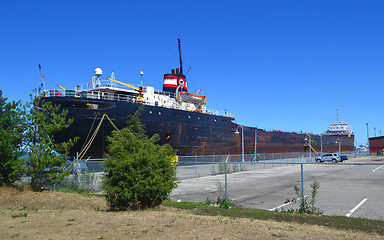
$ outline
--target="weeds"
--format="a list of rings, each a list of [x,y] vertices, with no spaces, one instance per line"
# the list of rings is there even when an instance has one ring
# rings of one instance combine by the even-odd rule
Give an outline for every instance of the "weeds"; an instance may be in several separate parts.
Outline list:
[[[225,190],[223,185],[221,182],[217,182],[216,185],[218,191],[218,196],[216,201],[211,200],[209,197],[207,197],[204,203],[204,205],[209,206],[214,206],[223,208],[227,209],[231,208],[231,203],[225,199]]]
[[[316,197],[318,193],[318,189],[320,188],[320,183],[316,180],[314,180],[311,184],[310,182],[310,186],[312,189],[311,195],[311,199],[309,202],[309,199],[302,195],[298,186],[294,186],[295,193],[297,197],[298,198],[293,198],[292,200],[288,199],[284,202],[287,203],[291,203],[289,202],[296,203],[298,199],[300,201],[299,208],[297,209],[293,209],[283,210],[282,212],[290,213],[307,214],[313,214],[322,215],[322,211],[320,211],[320,209],[315,206],[316,201]]]
[[[22,213],[16,214],[11,215],[12,218],[27,217],[29,211],[35,212],[39,211],[37,210],[39,209],[33,206],[31,207],[24,206],[22,207],[18,209],[16,209]],[[15,210],[11,208],[10,208],[11,211]],[[24,212],[21,212],[22,211]]]
[[[214,204],[214,202],[208,197],[206,197],[206,199],[204,203],[204,205],[210,206]]]
[[[30,208],[30,212],[31,211],[37,212],[38,210],[39,209],[33,206]]]
[[[226,163],[217,163],[219,164],[212,165],[210,171],[212,176],[213,175],[220,174],[224,174],[225,172],[225,167]],[[241,167],[240,167],[236,164],[231,164],[227,163],[227,173],[238,172]],[[217,170],[216,168],[217,165]]]
[[[216,172],[215,165],[212,165],[211,171],[212,175],[220,174],[224,174],[225,172],[225,164],[221,163],[219,163],[217,164],[218,170],[218,172]]]
[[[12,218],[27,217],[28,215],[28,213],[21,213],[13,215],[12,214]]]

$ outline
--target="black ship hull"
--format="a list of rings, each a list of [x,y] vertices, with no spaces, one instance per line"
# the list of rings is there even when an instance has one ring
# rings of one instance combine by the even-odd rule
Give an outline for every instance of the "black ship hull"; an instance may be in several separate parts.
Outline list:
[[[255,153],[255,145],[258,153],[300,152],[309,151],[304,139],[308,134],[300,133],[273,131],[268,131],[244,126],[240,128],[231,117],[155,106],[131,102],[72,97],[47,97],[46,100],[60,105],[62,109],[68,110],[68,117],[75,119],[72,125],[56,136],[58,141],[65,140],[78,136],[79,140],[69,153],[74,157],[83,147],[95,130],[105,113],[119,129],[125,127],[129,119],[141,106],[140,120],[145,126],[147,135],[159,134],[161,144],[168,143],[182,156],[238,154],[242,154],[242,132],[244,136],[244,153],[249,154]],[[354,151],[354,136],[320,136],[311,134],[311,144],[317,151],[332,152],[343,151]],[[114,128],[110,122],[104,119],[95,139],[84,157],[98,158],[105,155],[107,143],[105,136],[109,136]],[[93,110],[90,105],[98,106]]]

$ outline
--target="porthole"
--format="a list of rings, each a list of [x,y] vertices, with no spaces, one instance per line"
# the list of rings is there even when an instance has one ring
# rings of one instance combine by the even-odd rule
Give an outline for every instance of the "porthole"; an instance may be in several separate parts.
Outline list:
[[[200,117],[197,117],[197,119],[200,119]]]
[[[188,116],[189,120],[191,117],[189,114]]]
[[[153,111],[149,110],[149,113],[152,114],[152,112]]]
[[[216,122],[217,120],[215,117],[214,121]]]
[[[161,115],[161,112],[159,110],[158,114]]]

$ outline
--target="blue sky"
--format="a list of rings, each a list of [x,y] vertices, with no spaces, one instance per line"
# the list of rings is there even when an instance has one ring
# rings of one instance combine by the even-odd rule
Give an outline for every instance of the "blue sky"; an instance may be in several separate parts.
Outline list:
[[[384,87],[384,1],[378,1],[198,1],[15,1],[5,0],[0,2],[0,50],[1,90],[8,99],[28,101],[32,89],[40,85],[41,79],[38,64],[42,65],[47,88],[52,90],[58,84],[70,88],[90,80],[96,67],[102,68],[105,78],[114,70],[118,80],[133,84],[140,84],[140,71],[144,72],[143,85],[151,85],[161,90],[163,74],[177,67],[177,38],[181,39],[185,69],[191,68],[187,76],[189,91],[193,93],[203,87],[203,94],[207,96],[208,108],[232,112],[239,124],[267,129],[275,129],[287,131],[322,133],[336,117],[336,109],[340,110],[340,116],[352,126],[358,144],[367,143],[367,123],[369,123],[370,136],[374,136],[374,126],[378,137],[381,129],[384,136],[384,120],[382,91]]]

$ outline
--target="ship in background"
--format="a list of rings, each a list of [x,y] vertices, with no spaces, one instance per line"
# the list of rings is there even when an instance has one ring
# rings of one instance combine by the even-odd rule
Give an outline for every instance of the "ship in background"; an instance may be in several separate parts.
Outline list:
[[[318,135],[314,134],[264,130],[240,125],[234,122],[235,118],[229,113],[206,109],[206,97],[200,94],[200,90],[195,94],[188,92],[187,79],[184,75],[179,41],[178,46],[179,50],[180,64],[179,68],[174,69],[168,74],[164,74],[162,91],[156,91],[152,86],[134,86],[117,80],[113,71],[110,78],[101,80],[102,71],[99,67],[95,71],[95,76],[86,84],[78,85],[72,90],[65,89],[59,85],[62,90],[51,90],[45,93],[44,100],[60,105],[62,110],[68,110],[68,117],[75,119],[71,126],[57,135],[57,140],[62,141],[78,136],[79,140],[70,152],[71,157],[79,154],[81,158],[89,157],[96,158],[104,156],[106,149],[106,136],[110,135],[113,130],[125,127],[130,117],[140,108],[140,120],[144,125],[148,135],[159,134],[160,138],[160,144],[168,143],[182,156],[207,155],[248,154],[295,152],[306,152],[310,148],[315,149],[319,152],[337,152],[340,146],[340,151],[354,151],[354,134],[326,134]]]
[[[337,120],[336,122],[332,122],[329,127],[322,135],[325,136],[334,136],[342,138],[355,136],[352,130],[347,123],[342,120],[340,122],[339,111],[338,109],[337,111]]]

